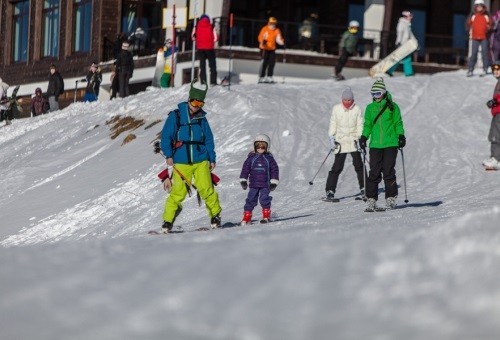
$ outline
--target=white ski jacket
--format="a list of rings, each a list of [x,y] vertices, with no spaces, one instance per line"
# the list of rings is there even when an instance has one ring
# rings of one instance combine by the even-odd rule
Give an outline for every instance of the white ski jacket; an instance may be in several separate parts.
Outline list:
[[[362,133],[363,125],[363,118],[361,108],[355,103],[349,108],[345,108],[341,103],[334,106],[331,113],[328,135],[335,137],[336,141],[341,144],[341,153],[348,153],[357,151],[354,142],[359,139]]]
[[[411,25],[411,21],[403,17],[400,17],[397,26],[397,32],[396,45],[399,44],[403,44],[407,41],[415,38],[412,31]]]

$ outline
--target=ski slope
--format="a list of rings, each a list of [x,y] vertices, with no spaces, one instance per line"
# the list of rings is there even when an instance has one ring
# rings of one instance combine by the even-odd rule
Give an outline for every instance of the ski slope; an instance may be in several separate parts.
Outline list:
[[[480,162],[490,156],[487,138],[491,116],[484,103],[492,96],[495,78],[466,78],[464,71],[431,75],[385,78],[386,84],[402,111],[408,143],[404,150],[408,205],[404,203],[405,191],[400,154],[396,168],[400,188],[399,209],[381,213],[364,213],[365,203],[353,199],[359,188],[349,156],[336,191],[341,203],[321,202],[328,170],[334,162],[331,156],[312,184],[308,185],[330,149],[327,134],[331,106],[339,102],[344,86],[351,86],[357,103],[364,108],[370,101],[371,78],[352,79],[344,82],[325,81],[305,84],[240,85],[210,88],[205,108],[216,139],[217,166],[214,172],[222,179],[217,189],[223,209],[223,224],[240,222],[246,195],[238,183],[239,172],[256,134],[265,133],[271,137],[271,149],[280,167],[280,181],[271,206],[275,222],[203,232],[194,229],[210,225],[205,208],[198,206],[195,197],[187,198],[178,222],[187,233],[154,237],[146,233],[161,226],[165,197],[156,174],[165,168],[163,158],[154,154],[152,145],[168,113],[179,102],[187,99],[188,86],[166,90],[154,89],[123,99],[105,102],[77,103],[63,110],[40,117],[13,121],[13,125],[0,128],[0,338],[5,339],[432,339],[498,339],[500,335],[500,172],[484,172]],[[144,121],[142,125],[111,140],[111,120],[118,115]],[[135,139],[123,145],[124,139],[133,132]],[[255,208],[254,217],[260,217],[260,208]]]

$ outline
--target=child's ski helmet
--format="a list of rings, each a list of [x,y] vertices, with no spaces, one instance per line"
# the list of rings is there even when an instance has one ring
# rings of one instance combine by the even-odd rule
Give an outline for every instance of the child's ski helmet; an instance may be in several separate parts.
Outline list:
[[[265,134],[258,134],[254,139],[254,150],[255,148],[255,144],[258,142],[265,142],[267,145],[267,150],[265,151],[269,151],[270,147],[270,137]]]

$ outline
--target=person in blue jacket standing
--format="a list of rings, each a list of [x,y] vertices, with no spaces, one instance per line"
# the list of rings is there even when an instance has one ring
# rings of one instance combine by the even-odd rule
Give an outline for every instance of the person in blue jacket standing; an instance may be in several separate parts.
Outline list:
[[[207,113],[202,109],[208,87],[205,83],[205,89],[196,88],[192,81],[188,101],[179,103],[177,108],[169,113],[161,134],[161,149],[166,159],[167,165],[174,169],[169,173],[173,174],[172,180],[168,179],[164,181],[164,189],[171,191],[166,201],[163,216],[162,232],[167,233],[171,232],[174,221],[182,209],[182,203],[188,191],[187,187],[194,183],[199,194],[204,201],[210,218],[212,228],[218,228],[221,224],[221,208],[218,195],[214,188],[211,172],[216,167],[216,157],[214,139],[210,126],[206,117]]]

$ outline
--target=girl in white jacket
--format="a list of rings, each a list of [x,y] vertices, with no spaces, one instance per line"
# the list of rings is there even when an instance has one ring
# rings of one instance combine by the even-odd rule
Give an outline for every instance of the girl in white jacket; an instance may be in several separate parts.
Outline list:
[[[359,187],[362,195],[364,195],[364,177],[363,164],[361,154],[356,148],[355,143],[361,136],[363,127],[362,109],[354,102],[354,94],[348,86],[342,93],[342,102],[333,107],[331,115],[328,133],[332,149],[340,147],[340,152],[336,154],[334,164],[329,172],[326,184],[326,200],[333,200],[335,193],[339,176],[343,169],[348,152],[352,155],[353,164],[357,175]]]

